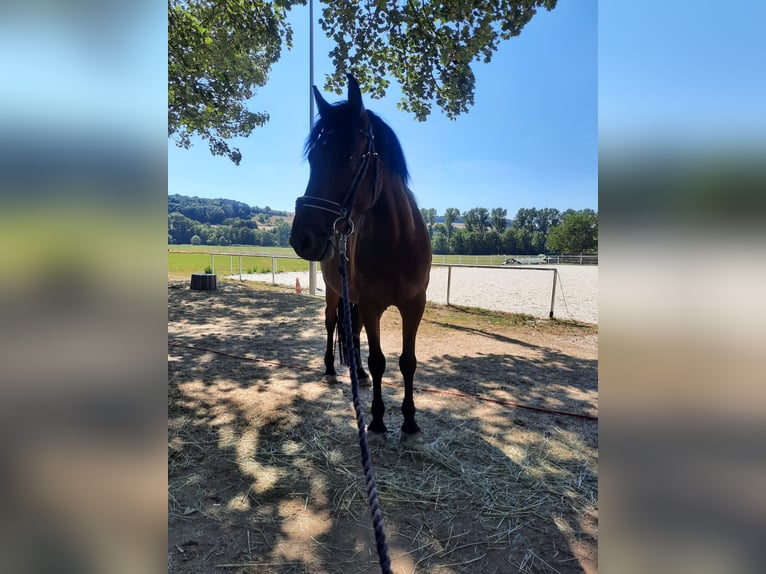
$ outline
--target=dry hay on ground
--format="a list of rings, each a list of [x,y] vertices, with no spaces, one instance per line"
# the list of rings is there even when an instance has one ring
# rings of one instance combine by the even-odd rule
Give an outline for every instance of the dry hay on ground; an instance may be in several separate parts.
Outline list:
[[[323,301],[274,288],[224,282],[216,292],[191,292],[186,282],[169,282],[169,572],[379,572],[364,485],[349,385],[327,386],[321,382],[324,342]],[[401,422],[402,388],[386,384],[384,391],[390,437],[387,445],[372,451],[394,572],[596,572],[597,509],[597,423],[592,420],[536,412],[478,400],[418,391],[415,398],[426,443],[420,447],[400,446],[395,437]],[[597,333],[593,327],[534,321],[476,311],[429,307],[419,337],[416,385],[597,415]],[[391,310],[384,315],[383,341],[388,367],[384,382],[400,384],[397,362],[399,349],[398,314]],[[368,413],[371,391],[362,389],[362,400]],[[200,349],[223,351],[236,357],[221,355]]]

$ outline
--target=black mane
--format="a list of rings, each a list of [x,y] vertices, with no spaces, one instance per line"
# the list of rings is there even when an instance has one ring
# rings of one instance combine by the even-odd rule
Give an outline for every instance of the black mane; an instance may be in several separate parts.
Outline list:
[[[400,178],[406,187],[409,182],[409,173],[401,144],[392,129],[376,114],[366,109],[371,124],[374,137],[374,146],[385,169],[391,176]],[[331,114],[319,118],[313,127],[304,147],[304,156],[308,157],[311,152],[317,145],[324,133],[349,131],[354,129],[358,117],[351,109],[348,103],[344,101],[333,105]]]

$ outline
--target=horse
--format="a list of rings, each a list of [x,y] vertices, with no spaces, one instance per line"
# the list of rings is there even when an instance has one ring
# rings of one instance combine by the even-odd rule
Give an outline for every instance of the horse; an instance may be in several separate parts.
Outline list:
[[[310,166],[310,175],[305,194],[297,199],[289,243],[301,258],[320,262],[327,291],[340,298],[342,290],[339,262],[340,240],[346,241],[349,297],[356,305],[366,333],[369,349],[368,368],[372,378],[373,397],[371,408],[372,419],[367,429],[371,442],[385,442],[387,430],[384,420],[385,408],[381,390],[386,361],[380,345],[380,317],[389,306],[396,306],[402,318],[402,348],[399,363],[405,390],[401,410],[404,417],[399,440],[422,442],[421,431],[415,420],[416,411],[413,396],[413,380],[417,365],[415,350],[417,332],[424,313],[432,256],[428,232],[414,196],[409,188],[409,173],[400,142],[392,129],[377,115],[364,107],[358,81],[349,73],[347,100],[329,104],[314,85],[313,92],[319,115],[303,149]]]

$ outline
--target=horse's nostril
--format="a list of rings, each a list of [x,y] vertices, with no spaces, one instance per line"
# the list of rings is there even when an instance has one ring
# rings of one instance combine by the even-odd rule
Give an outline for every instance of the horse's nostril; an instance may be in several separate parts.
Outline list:
[[[308,233],[303,232],[301,233],[293,234],[290,242],[292,246],[299,255],[304,254],[309,251],[312,244],[311,237]]]

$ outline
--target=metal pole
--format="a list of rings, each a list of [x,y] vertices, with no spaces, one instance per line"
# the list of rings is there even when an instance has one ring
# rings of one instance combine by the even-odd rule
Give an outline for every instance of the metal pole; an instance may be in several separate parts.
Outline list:
[[[272,272],[272,285],[276,285],[275,278],[276,258],[272,257],[272,266],[271,264]]]
[[[230,255],[230,275],[234,274],[233,273],[233,257],[234,256]]]
[[[309,1],[309,15],[310,19],[309,26],[310,45],[309,52],[309,96],[310,108],[309,131],[313,127],[314,115],[314,100],[312,90],[314,83],[313,30],[313,0]],[[317,266],[315,261],[309,261],[309,292],[311,296],[316,295],[316,276]]]
[[[240,254],[239,259],[239,278],[241,282],[242,280],[242,257]]]
[[[448,306],[449,304],[450,296],[451,276],[452,266],[448,266],[447,292],[446,303]]]
[[[556,289],[558,270],[554,269],[553,277],[553,281],[551,301],[551,305],[549,314],[549,318],[554,318],[554,309]]]
[[[211,271],[214,275],[215,272],[214,261],[214,255],[211,251]]]

